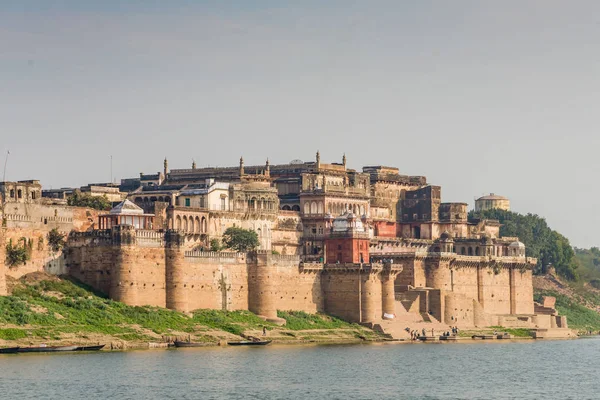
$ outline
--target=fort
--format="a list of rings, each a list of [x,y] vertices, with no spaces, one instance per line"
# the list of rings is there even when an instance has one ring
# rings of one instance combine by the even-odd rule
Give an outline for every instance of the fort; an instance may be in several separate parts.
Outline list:
[[[55,193],[44,198],[38,181],[0,183],[2,202],[2,243],[21,240],[38,244],[26,266],[0,266],[0,295],[6,294],[5,274],[15,277],[37,269],[72,276],[117,300],[130,305],[151,305],[186,312],[202,308],[251,311],[278,324],[277,310],[297,310],[326,313],[394,333],[409,322],[434,322],[462,328],[492,326],[533,328],[548,335],[559,334],[567,328],[566,318],[558,315],[552,306],[533,303],[532,269],[537,260],[526,256],[525,246],[516,238],[499,236],[499,222],[490,220],[467,221],[467,203],[441,203],[441,187],[428,184],[425,177],[401,175],[396,167],[368,166],[359,171],[348,168],[345,154],[341,163],[323,163],[318,152],[314,161],[274,165],[245,166],[242,158],[236,167],[212,168],[169,169],[165,158],[162,172],[122,180],[119,190],[98,190],[127,196],[108,213],[64,205]],[[256,231],[260,245],[254,252],[240,253],[211,249],[229,227],[240,227]],[[67,244],[61,254],[50,254],[43,237],[54,227],[68,235]]]

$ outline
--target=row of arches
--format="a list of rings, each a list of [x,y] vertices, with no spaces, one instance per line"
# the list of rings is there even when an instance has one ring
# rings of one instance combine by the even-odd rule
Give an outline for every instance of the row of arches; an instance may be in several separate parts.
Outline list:
[[[364,205],[360,204],[344,203],[338,202],[328,203],[328,213],[335,215],[340,215],[347,211],[349,211],[355,214],[360,216],[365,215],[367,210]]]
[[[300,206],[298,205],[291,205],[293,206],[287,205],[283,205],[281,209],[287,211],[295,211],[299,212],[300,210]]]
[[[238,199],[236,202],[236,209],[245,209],[250,211],[254,210],[255,211],[264,210],[268,211],[272,211],[277,209],[277,204],[273,199],[261,197],[252,197],[248,200],[244,200]]]
[[[504,246],[495,246],[490,248],[489,254],[485,254],[485,249],[483,249],[479,246],[462,246],[459,251],[459,255],[478,256],[486,255],[497,256],[518,256],[522,255],[519,252]]]
[[[322,201],[314,201],[308,202],[308,201],[304,203],[304,214],[314,214],[312,215],[324,214],[324,206]]]
[[[174,219],[169,221],[169,228],[188,233],[204,234],[208,233],[208,225],[206,217],[192,216],[181,215],[177,215]]]

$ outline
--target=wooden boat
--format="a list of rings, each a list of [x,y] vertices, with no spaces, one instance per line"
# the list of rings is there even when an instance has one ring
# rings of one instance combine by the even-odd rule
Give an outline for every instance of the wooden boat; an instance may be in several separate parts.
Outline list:
[[[20,353],[38,353],[55,352],[59,352],[74,351],[79,347],[75,345],[68,345],[66,346],[50,346],[28,347],[20,347],[17,352]]]
[[[18,352],[19,348],[20,347],[11,347],[9,348],[0,348],[0,354],[13,354]]]
[[[443,335],[439,337],[439,340],[446,341],[457,341],[457,336],[443,336]]]
[[[270,341],[272,340],[259,340],[255,341],[251,340],[247,340],[243,341],[228,341],[227,343],[228,345],[237,346],[262,346],[267,345],[272,342]]]
[[[175,341],[174,344],[176,348],[181,348],[200,347],[204,347],[208,345],[206,343],[202,343],[185,341]]]
[[[105,347],[104,343],[103,345],[84,346],[80,346],[75,349],[75,351],[98,351]]]
[[[476,339],[489,340],[494,339],[497,337],[493,335],[474,335],[473,334],[472,339]]]

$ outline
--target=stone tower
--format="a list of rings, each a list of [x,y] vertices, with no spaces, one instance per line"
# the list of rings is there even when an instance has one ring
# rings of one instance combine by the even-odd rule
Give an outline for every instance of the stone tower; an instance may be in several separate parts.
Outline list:
[[[111,299],[122,302],[129,305],[139,305],[137,296],[138,284],[136,277],[139,271],[136,267],[136,231],[134,227],[130,225],[118,225],[113,227],[111,232],[114,255],[114,268],[113,266],[114,275],[111,281],[109,293]]]
[[[165,236],[165,262],[166,284],[166,308],[188,313],[189,304],[187,296],[187,285],[185,267],[184,252],[183,247],[184,238],[182,234],[176,231],[168,230]]]

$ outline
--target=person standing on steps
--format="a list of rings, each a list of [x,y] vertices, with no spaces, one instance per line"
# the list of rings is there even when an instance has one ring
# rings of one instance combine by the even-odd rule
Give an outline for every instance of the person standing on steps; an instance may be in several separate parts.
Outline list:
[[[267,327],[263,326],[263,336],[266,336],[266,328]]]

